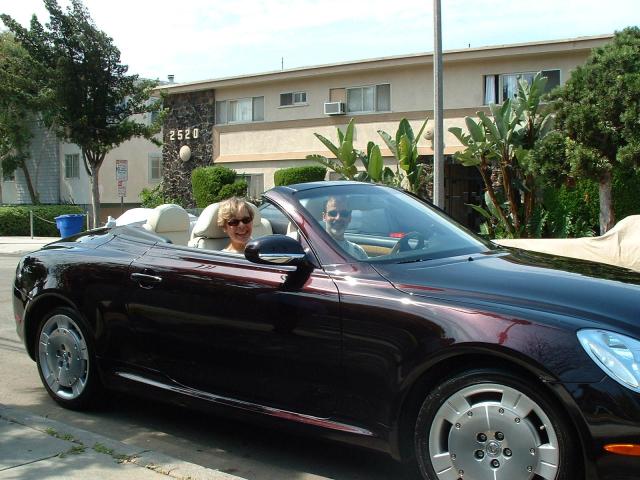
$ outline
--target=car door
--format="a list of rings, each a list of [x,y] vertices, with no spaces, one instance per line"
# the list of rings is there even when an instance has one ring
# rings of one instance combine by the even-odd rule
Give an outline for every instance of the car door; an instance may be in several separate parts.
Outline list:
[[[341,338],[338,294],[335,284],[322,269],[316,268],[302,287],[286,288],[283,282],[295,267],[252,264],[242,256],[192,248],[158,244],[132,263],[127,308],[131,320],[144,348],[145,366],[158,370],[176,382],[193,389],[224,397],[320,416],[329,415],[335,407],[341,350]]]

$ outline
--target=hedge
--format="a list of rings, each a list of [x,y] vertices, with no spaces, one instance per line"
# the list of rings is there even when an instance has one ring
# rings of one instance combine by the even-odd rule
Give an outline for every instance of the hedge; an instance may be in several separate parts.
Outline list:
[[[200,167],[193,170],[191,179],[193,195],[197,208],[204,208],[209,204],[218,202],[232,196],[245,196],[247,189],[247,183],[243,180],[235,182],[236,172],[228,168],[219,166],[212,167]]]
[[[599,190],[597,182],[585,179],[578,179],[573,187],[562,186],[558,189],[549,189],[544,196],[544,204],[549,214],[547,221],[548,236],[557,237],[576,237],[590,235],[599,235]],[[629,170],[622,169],[614,172],[612,188],[613,204],[616,222],[630,215],[640,214],[640,173]]]
[[[326,175],[326,168],[322,166],[309,166],[295,167],[277,170],[274,175],[274,182],[276,186],[280,186],[287,185],[324,180]]]
[[[74,205],[11,205],[9,206],[0,206],[0,236],[28,236],[31,234],[30,229],[30,217],[29,213],[32,209],[34,216],[34,236],[61,236],[55,224],[55,217],[66,214],[84,214],[85,212],[81,207]]]

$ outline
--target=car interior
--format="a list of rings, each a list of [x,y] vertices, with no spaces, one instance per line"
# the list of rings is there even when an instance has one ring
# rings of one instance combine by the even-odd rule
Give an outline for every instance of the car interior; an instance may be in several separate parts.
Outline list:
[[[217,224],[218,214],[220,203],[215,203],[208,206],[202,211],[195,224],[189,241],[188,246],[196,248],[215,250],[223,250],[229,243],[228,236],[226,232]],[[257,238],[262,236],[274,234],[269,220],[262,218],[258,209],[255,205],[248,203],[253,212],[253,238]]]

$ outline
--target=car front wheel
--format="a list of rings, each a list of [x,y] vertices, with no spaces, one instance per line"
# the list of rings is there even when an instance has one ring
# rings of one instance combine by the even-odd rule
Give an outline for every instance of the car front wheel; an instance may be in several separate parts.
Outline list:
[[[84,409],[92,406],[101,387],[95,365],[95,360],[91,342],[87,335],[87,330],[79,316],[73,309],[66,307],[61,307],[55,309],[44,318],[39,328],[36,360],[39,373],[42,381],[50,396],[63,407],[73,409]]]
[[[415,440],[417,461],[423,478],[430,480],[567,480],[575,478],[575,463],[570,460],[575,448],[569,430],[557,407],[536,389],[532,388],[515,375],[488,369],[482,369],[461,373],[441,383],[424,401],[416,421]]]

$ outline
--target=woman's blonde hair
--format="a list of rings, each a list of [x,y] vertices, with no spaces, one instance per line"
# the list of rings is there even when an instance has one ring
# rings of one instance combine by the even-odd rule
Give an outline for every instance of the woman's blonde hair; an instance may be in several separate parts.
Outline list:
[[[253,220],[254,214],[252,209],[248,202],[246,202],[243,198],[237,197],[232,197],[221,202],[218,211],[217,225],[220,227],[224,227],[227,221],[233,218],[243,210],[246,210],[248,216]]]

